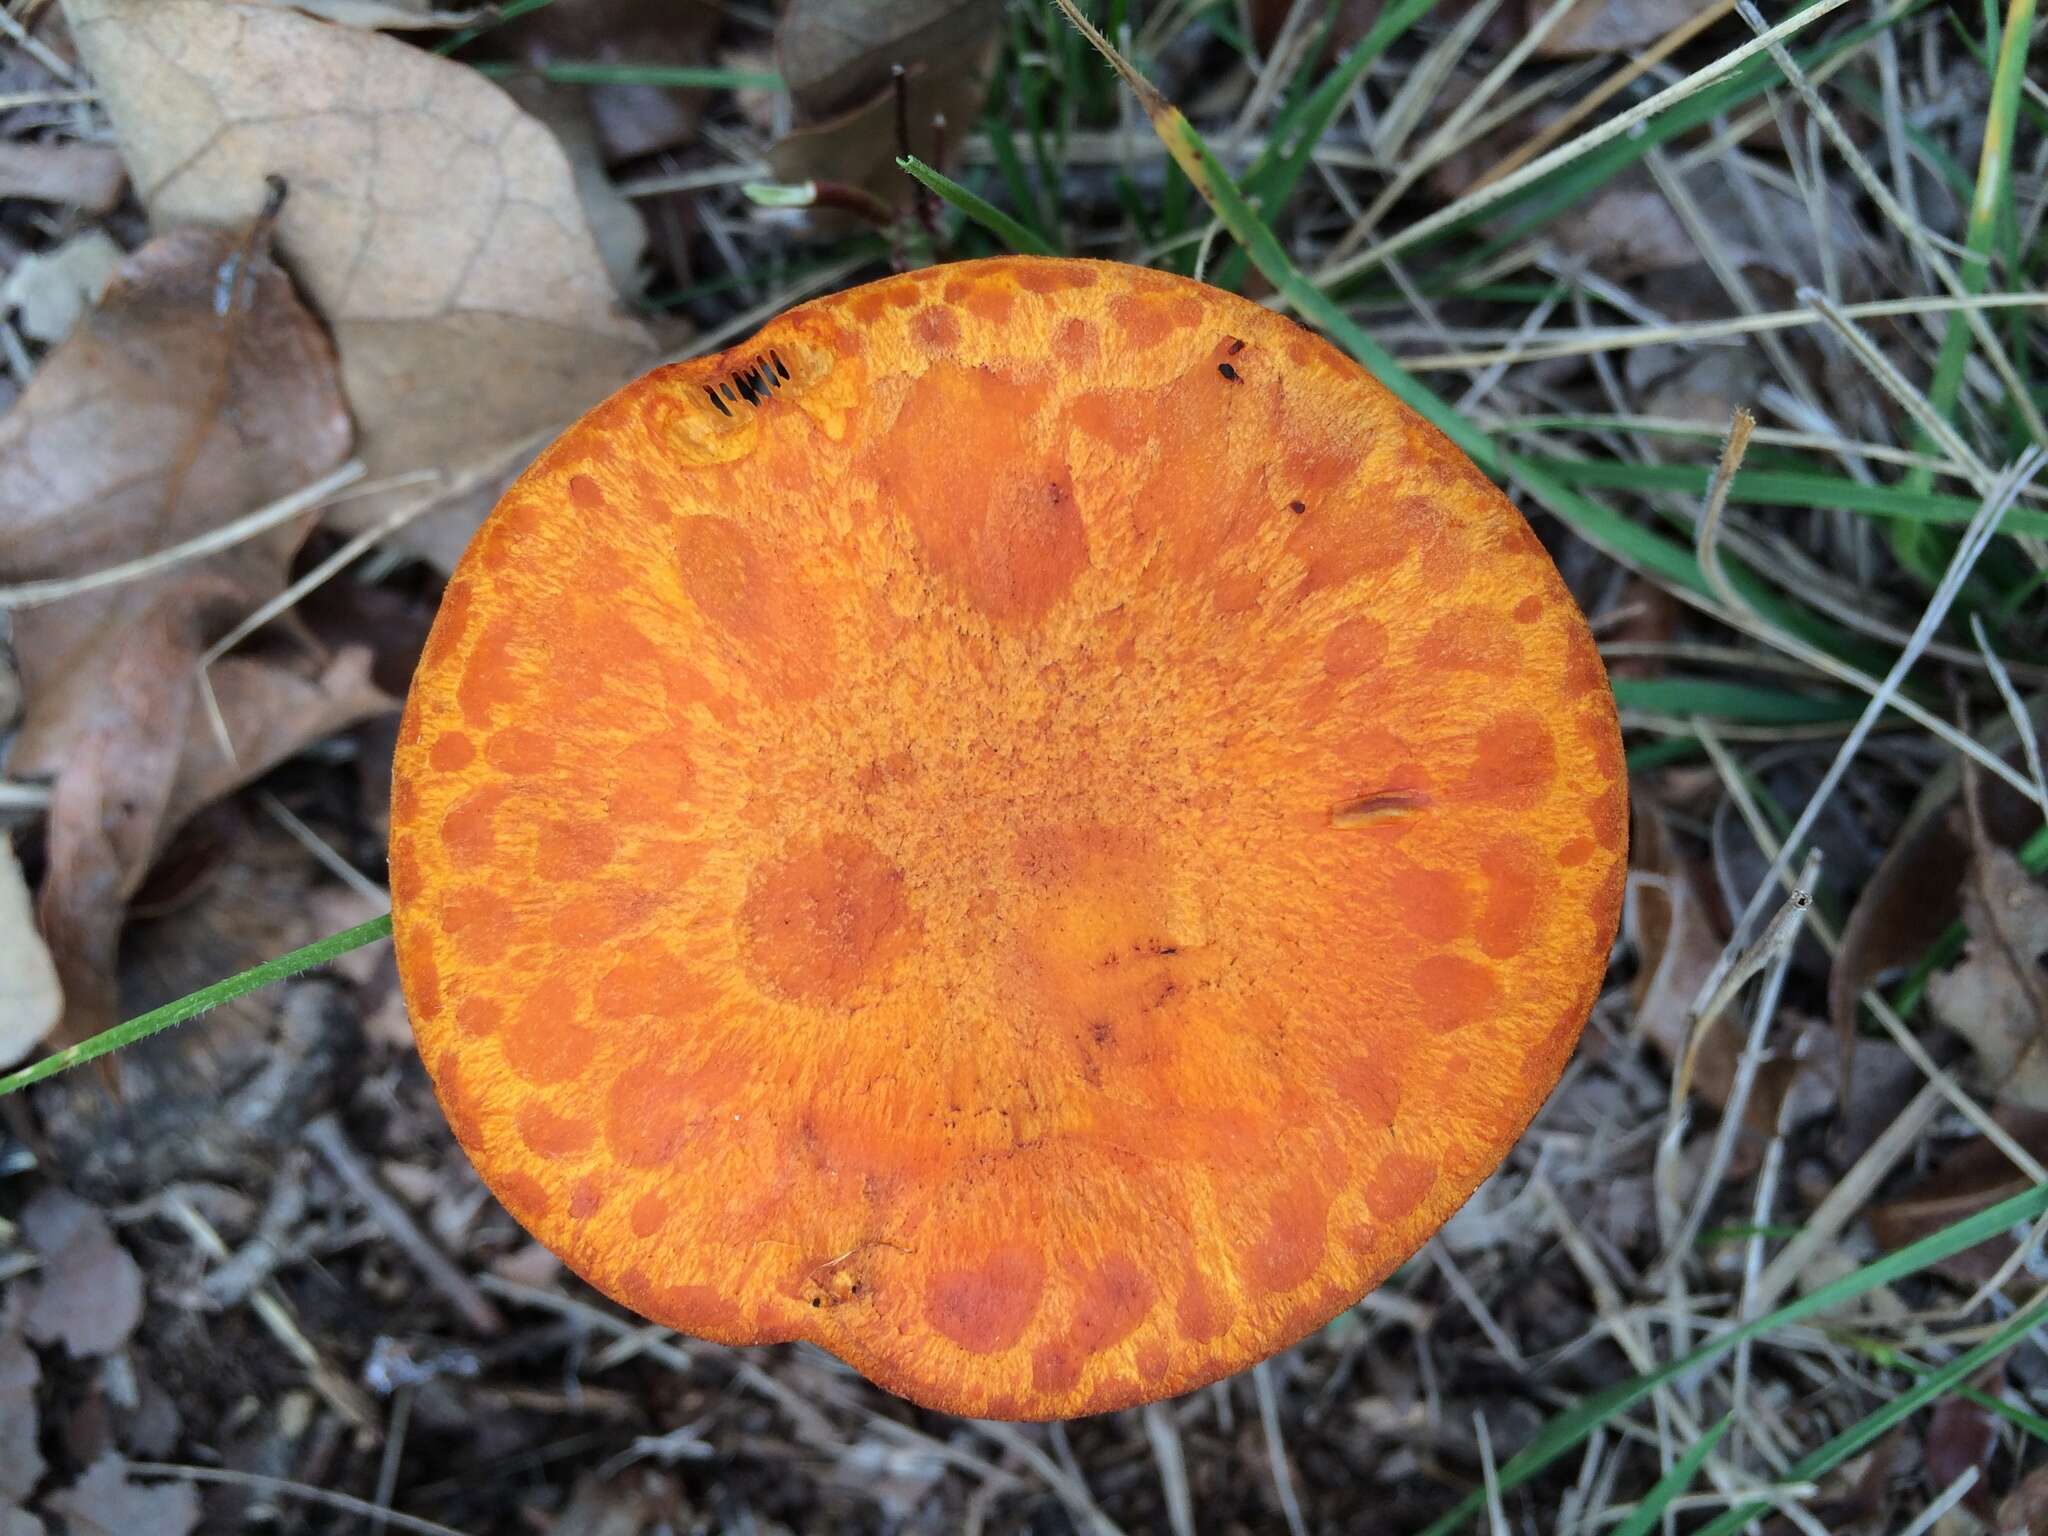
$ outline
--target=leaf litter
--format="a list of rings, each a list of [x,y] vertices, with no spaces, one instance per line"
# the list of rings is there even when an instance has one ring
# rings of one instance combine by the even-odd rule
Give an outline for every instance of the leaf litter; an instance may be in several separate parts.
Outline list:
[[[0,1130],[0,1169],[94,1198],[150,1278],[149,1321],[106,1356],[24,1338],[20,1316],[48,1282],[0,1182],[0,1451],[10,1404],[57,1466],[0,1495],[0,1533],[37,1495],[52,1526],[184,1518],[194,1492],[117,1459],[158,1453],[84,1429],[132,1364],[175,1385],[188,1460],[302,1480],[472,1528],[1066,1529],[1108,1510],[1124,1529],[1279,1529],[1281,1465],[1312,1529],[1418,1529],[1485,1476],[1472,1416],[1483,1411],[1498,1471],[1555,1408],[1681,1350],[1745,1306],[1744,1250],[1804,1242],[1803,1292],[2026,1184],[2003,1151],[1945,1107],[1902,1142],[1890,1123],[1923,1112],[1923,1070],[1868,1020],[1845,1079],[1809,956],[1761,1027],[1761,1065],[1700,1246],[1667,1266],[1658,1147],[1679,1073],[1678,1169],[1697,1177],[1754,1018],[1747,994],[1689,1050],[1696,992],[1729,941],[1727,916],[1763,863],[1719,773],[1693,758],[1637,772],[1638,836],[1616,976],[1552,1105],[1432,1255],[1272,1366],[1285,1444],[1261,1434],[1245,1382],[1136,1415],[1010,1434],[908,1413],[804,1352],[744,1353],[666,1339],[598,1305],[482,1195],[417,1075],[386,953],[372,950],[128,1054],[123,1099],[80,1076],[36,1091],[37,1131]],[[375,908],[390,715],[437,578],[495,490],[557,423],[652,359],[662,327],[618,305],[649,293],[719,327],[785,297],[804,262],[788,215],[748,208],[737,188],[771,158],[790,179],[864,180],[897,208],[898,99],[919,136],[942,111],[959,174],[1007,203],[995,136],[1053,161],[1045,194],[1082,249],[1195,268],[1201,221],[1165,226],[1156,146],[1103,120],[1069,133],[1067,39],[1035,18],[941,0],[729,10],[560,0],[509,22],[406,0],[71,0],[26,11],[61,66],[72,19],[89,103],[27,129],[37,139],[117,142],[158,238],[245,228],[272,172],[291,183],[276,251],[320,330],[370,478],[428,471],[433,480],[327,509],[322,530],[142,578],[221,581],[201,628],[218,636],[341,537],[417,513],[364,577],[335,581],[210,669],[242,761],[278,762],[257,793],[218,799],[238,778],[178,790],[213,721],[184,709],[175,752],[98,768],[100,805],[117,805],[141,771],[167,802],[117,957],[124,998],[158,1002]],[[1696,342],[1691,322],[1790,303],[1800,281],[1883,297],[1917,293],[1914,259],[1819,154],[1792,96],[1668,145],[1660,176],[1611,176],[1485,279],[1547,296],[1509,302],[1428,261],[1346,295],[1398,344],[1504,346],[1468,398],[1509,432],[1523,413],[1604,412],[1595,426],[1544,429],[1599,461],[1699,463],[1697,445],[1659,432],[1752,405],[1785,436],[1908,441],[1859,366],[1796,332],[1782,351]],[[2048,1158],[2048,1118],[2026,1106],[2029,973],[1997,956],[2024,938],[2031,877],[2007,879],[2010,911],[1965,911],[1989,852],[1936,809],[1947,843],[1877,872],[1829,847],[1823,901],[1856,896],[1826,1011],[1852,1033],[1863,988],[1897,983],[1959,914],[1967,936],[1908,1027],[2022,1153]],[[1758,1342],[1735,1435],[1702,1471],[1722,1499],[1896,1394],[1905,1377],[1861,1357],[1861,1343],[1944,1361],[1972,1335],[1949,1315],[1965,1291],[1997,1278],[2016,1302],[2042,1279],[2016,1233],[1829,1317],[1826,1332]],[[1396,171],[1379,150],[1420,144],[1552,4],[1507,0],[1463,40],[1435,100],[1405,90],[1469,5],[1444,0],[1358,87],[1320,145],[1280,236],[1312,265]],[[1449,155],[1380,231],[1460,197],[1581,94],[1703,16],[1723,23],[1657,67],[1683,73],[1745,39],[1729,8],[1581,0],[1512,81],[1551,84]],[[1976,1507],[2015,1517],[2048,1499],[2011,1427],[1950,1406],[1785,1496],[1813,1529],[1896,1532],[1936,1494],[1927,1465],[1982,1469]],[[1747,637],[1539,519],[1575,595],[1597,617],[1623,683],[1724,675],[1761,689],[1784,676]],[[1130,9],[1135,46],[1248,164],[1290,100],[1267,57],[1297,8],[1258,2],[1247,56],[1214,8]],[[1547,1532],[1605,1529],[1670,1460],[1660,1436],[1728,1406],[1727,1376],[1704,1372],[1590,1444],[1583,1469],[1508,1495]],[[1912,159],[1880,168],[1952,239],[1962,205],[1929,168],[1973,153],[1985,78],[1946,32],[1914,19],[1896,30]],[[295,1143],[328,1113],[428,1231],[520,1321],[508,1343],[480,1340]],[[1870,610],[1909,627],[1924,596],[1893,571],[1868,519],[1734,506],[1728,527]],[[427,52],[458,21],[457,56],[526,65],[738,63],[781,71],[790,94],[491,79]],[[80,671],[81,710],[149,725],[149,669],[113,650]],[[1890,806],[1931,761],[1926,738],[1886,734],[1843,790]],[[1874,49],[1827,91],[1873,158],[1887,142]],[[1602,321],[1657,339],[1523,364],[1514,348]],[[28,880],[63,891],[58,806],[21,815]],[[1332,60],[1388,8],[1352,0],[1323,44],[1306,9],[1288,46]],[[2033,1413],[2048,1406],[2041,1352],[2021,1349],[1983,1386]],[[1738,721],[1729,753],[1794,810],[1813,780],[1787,781]],[[1928,319],[1908,316],[1882,337],[1901,370],[1923,376]],[[270,1496],[209,1489],[206,1528],[231,1528]],[[287,1505],[279,1529],[353,1530],[359,1517]],[[2038,687],[2038,626],[1993,630]],[[1678,710],[1630,731],[1634,747],[1685,747]],[[325,732],[309,723],[325,695],[359,697],[365,713]],[[1614,503],[1692,523],[1692,501],[1614,492]],[[1711,226],[1719,269],[1668,193],[1674,175]],[[980,59],[1014,25],[990,116]],[[655,238],[622,210],[620,180],[692,186],[632,198]],[[39,666],[22,749],[56,710]],[[1957,420],[1979,428],[1998,408],[1975,380]],[[1920,821],[1873,823],[1896,857]],[[973,239],[934,220],[938,248],[965,255]],[[127,211],[103,223],[127,247],[143,239]],[[213,527],[279,493],[250,489]]]
[[[298,490],[345,459],[352,434],[329,343],[269,254],[269,215],[235,230],[185,229],[162,235],[122,262],[106,299],[40,370],[0,427],[0,573],[9,583],[54,582],[156,557]],[[17,610],[12,631],[27,713],[6,760],[15,778],[51,782],[47,863],[38,909],[65,991],[60,1040],[76,1039],[114,1022],[118,1011],[110,980],[123,911],[169,837],[197,809],[337,728],[391,704],[369,681],[365,652],[327,654],[303,641],[221,660],[203,680],[198,661],[212,640],[281,588],[311,519],[302,515],[220,551]]]

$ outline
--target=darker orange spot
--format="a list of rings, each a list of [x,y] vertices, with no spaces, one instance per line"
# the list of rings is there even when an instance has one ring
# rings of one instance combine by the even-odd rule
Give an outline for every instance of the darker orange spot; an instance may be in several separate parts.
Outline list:
[[[1501,839],[1481,853],[1478,866],[1485,884],[1485,893],[1476,933],[1479,948],[1494,959],[1505,959],[1523,952],[1534,938],[1539,903],[1547,878],[1538,852],[1524,839]]]
[[[597,1014],[606,1020],[644,1018],[674,1021],[690,1017],[715,1003],[718,992],[686,968],[679,959],[657,948],[637,946],[627,951],[597,982],[594,1000]]]
[[[1055,457],[1021,450],[1031,440],[1022,430],[1038,409],[1046,387],[944,362],[932,365],[868,460],[884,502],[907,520],[930,567],[990,619],[1017,624],[1041,619],[1063,595],[1089,561],[1086,536],[1066,464]]]
[[[553,737],[543,732],[522,727],[509,727],[497,731],[487,738],[484,749],[485,761],[501,771],[517,775],[533,774],[546,768],[554,761],[555,745]]]
[[[595,1055],[598,1036],[582,1023],[577,993],[568,982],[555,976],[540,981],[514,1001],[498,1038],[511,1069],[524,1080],[541,1086],[574,1080],[588,1069]]]
[[[475,748],[470,738],[459,732],[443,732],[430,748],[428,759],[431,767],[440,771],[456,771],[467,765],[475,757]]]
[[[1345,621],[1330,632],[1324,646],[1324,669],[1331,678],[1341,679],[1353,677],[1379,666],[1386,654],[1388,642],[1385,627],[1370,617],[1359,615]]]
[[[522,1105],[515,1118],[515,1125],[521,1139],[532,1152],[544,1157],[579,1156],[590,1148],[595,1139],[594,1129],[585,1121],[555,1113],[544,1101],[535,1099]]]
[[[1471,903],[1463,877],[1455,871],[1429,869],[1403,862],[1395,865],[1389,875],[1388,892],[1397,918],[1412,932],[1433,943],[1445,944],[1467,933],[1471,920]]]
[[[594,1215],[601,1206],[603,1197],[601,1187],[593,1180],[586,1178],[578,1183],[571,1194],[567,1209],[569,1217],[573,1220],[583,1221]]]
[[[1417,660],[1423,667],[1440,673],[1477,672],[1499,677],[1512,674],[1521,663],[1521,645],[1515,634],[1499,625],[1495,610],[1471,605],[1446,614],[1430,627],[1417,648]]]
[[[1119,329],[1127,346],[1140,350],[1155,346],[1175,330],[1175,321],[1165,304],[1128,294],[1119,294],[1110,299],[1109,310],[1112,319]]]
[[[499,807],[510,797],[511,790],[501,785],[489,785],[469,793],[456,802],[444,816],[440,825],[441,842],[451,861],[459,866],[474,868],[488,863],[496,849],[494,818]]]
[[[535,872],[542,880],[568,882],[583,880],[603,867],[612,857],[617,845],[616,835],[604,823],[591,820],[552,819],[543,822],[539,828]]]
[[[1377,1129],[1391,1128],[1400,1107],[1402,1083],[1399,1054],[1376,1049],[1364,1054],[1350,1057],[1340,1062],[1332,1071],[1332,1083],[1341,1098],[1358,1109],[1369,1125]]]
[[[602,944],[641,926],[661,905],[660,893],[635,885],[604,885],[591,893],[572,896],[549,919],[549,932],[557,941],[578,947]]]
[[[1593,853],[1596,845],[1589,837],[1575,837],[1567,841],[1558,848],[1554,861],[1561,867],[1572,868],[1584,863]]]
[[[1018,1243],[995,1248],[973,1266],[933,1269],[925,1284],[924,1317],[932,1327],[961,1348],[975,1354],[994,1354],[1014,1346],[1038,1309],[1045,1282],[1044,1264],[1035,1249]]]
[[[467,629],[473,605],[474,587],[468,580],[450,580],[446,587],[421,657],[421,668],[445,666],[459,647]]]
[[[1054,333],[1053,348],[1055,358],[1067,367],[1077,369],[1092,365],[1098,356],[1099,339],[1096,327],[1089,321],[1074,316],[1062,321]]]
[[[651,1237],[661,1229],[667,1220],[668,1208],[666,1201],[659,1195],[652,1193],[642,1193],[634,1202],[629,1213],[629,1224],[634,1235],[643,1238]]]
[[[1156,1342],[1148,1342],[1137,1349],[1134,1362],[1140,1375],[1146,1381],[1156,1383],[1165,1377],[1171,1367],[1171,1357],[1163,1346]]]
[[[1534,622],[1543,612],[1544,604],[1540,595],[1532,594],[1519,600],[1512,611],[1515,622],[1526,624]]]
[[[1426,957],[1411,970],[1411,980],[1418,997],[1423,1021],[1438,1032],[1455,1031],[1486,1016],[1498,1007],[1501,994],[1499,979],[1492,967],[1460,956],[1439,954]]]
[[[1567,692],[1576,695],[1592,694],[1607,689],[1608,682],[1604,664],[1590,633],[1583,625],[1575,624],[1567,632],[1564,682]]]
[[[416,948],[409,947],[407,959],[403,969],[404,992],[412,1017],[431,1019],[441,1011],[442,999],[439,971],[431,945],[422,944]]]
[[[949,352],[957,345],[960,333],[958,320],[949,309],[935,305],[926,305],[918,310],[910,322],[911,335],[929,352]]]
[[[1084,1351],[1071,1341],[1051,1341],[1036,1348],[1032,1353],[1033,1391],[1048,1395],[1060,1395],[1071,1391],[1080,1381],[1086,1358]]]
[[[746,1062],[719,1056],[695,1068],[677,1062],[672,1051],[657,1040],[649,1042],[649,1058],[627,1067],[613,1080],[606,1102],[605,1138],[613,1157],[633,1167],[664,1167],[676,1164],[695,1141],[731,1124],[729,1112],[723,1109],[746,1084],[749,1071]]]
[[[1158,1292],[1149,1275],[1127,1255],[1111,1254],[1079,1275],[1070,1337],[1089,1355],[1112,1347],[1128,1336],[1151,1310]]]
[[[552,1202],[544,1185],[538,1180],[519,1170],[500,1167],[494,1170],[489,1181],[492,1191],[509,1214],[530,1230],[544,1221]]]
[[[1302,1173],[1275,1195],[1268,1209],[1265,1231],[1244,1256],[1247,1277],[1256,1287],[1275,1293],[1293,1290],[1306,1283],[1322,1264],[1327,1249],[1327,1221],[1332,1195],[1315,1173]]]
[[[392,893],[395,901],[409,903],[418,900],[424,893],[424,876],[413,839],[409,834],[399,833],[393,837],[388,855]]]
[[[740,912],[750,966],[765,985],[793,999],[817,1003],[842,1003],[909,948],[915,932],[900,870],[862,837],[834,832],[817,845],[792,847],[779,861],[758,873]]]
[[[590,512],[602,510],[605,505],[605,499],[602,491],[595,480],[585,474],[574,474],[569,479],[567,487],[571,504],[581,511]]]
[[[1540,803],[1556,776],[1556,748],[1554,738],[1541,716],[1527,709],[1501,714],[1474,735],[1470,768],[1463,789],[1470,796],[1509,809],[1529,809]]]
[[[513,940],[516,931],[514,913],[504,898],[486,885],[453,887],[441,896],[441,923],[461,961],[467,965],[487,966],[497,963]]]
[[[503,1009],[496,1000],[482,995],[472,994],[462,998],[456,1007],[455,1017],[458,1028],[465,1034],[473,1036],[485,1035],[496,1031],[503,1022]]]
[[[1232,1318],[1215,1299],[1207,1280],[1190,1256],[1176,1309],[1176,1319],[1181,1333],[1194,1343],[1206,1343],[1222,1336],[1230,1327]]]
[[[1436,1182],[1437,1171],[1433,1164],[1420,1156],[1395,1150],[1385,1156],[1366,1179],[1362,1193],[1377,1222],[1389,1225],[1402,1221],[1416,1209],[1428,1195]]]
[[[476,727],[487,727],[495,710],[517,704],[522,694],[514,654],[515,629],[511,619],[495,619],[485,626],[464,668],[456,691],[457,701],[467,722]]]

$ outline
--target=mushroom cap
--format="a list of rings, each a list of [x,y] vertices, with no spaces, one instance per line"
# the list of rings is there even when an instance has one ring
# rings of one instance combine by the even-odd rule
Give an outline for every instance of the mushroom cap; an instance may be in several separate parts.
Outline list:
[[[1175,276],[1109,263],[1005,257],[907,273],[792,309],[734,352],[658,369],[584,415],[508,490],[455,570],[410,693],[396,757],[390,856],[397,958],[421,1053],[454,1131],[486,1182],[523,1226],[602,1292],[676,1330],[735,1345],[807,1338],[894,1392],[935,1409],[994,1418],[1072,1417],[1181,1393],[1262,1359],[1328,1321],[1408,1259],[1498,1164],[1557,1081],[1597,994],[1622,901],[1626,784],[1616,713],[1588,627],[1529,524],[1447,440],[1325,341],[1251,302]]]

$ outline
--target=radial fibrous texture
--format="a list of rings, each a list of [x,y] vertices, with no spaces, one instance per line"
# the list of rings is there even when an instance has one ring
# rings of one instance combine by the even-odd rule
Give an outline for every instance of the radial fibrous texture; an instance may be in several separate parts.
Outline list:
[[[1179,278],[1111,264],[1002,258],[901,275],[791,311],[735,352],[653,372],[578,421],[507,493],[455,572],[410,696],[397,757],[390,861],[399,962],[423,1057],[460,1142],[509,1211],[593,1285],[654,1320],[731,1344],[807,1338],[918,1403],[990,1418],[1074,1416],[1182,1392],[1263,1357],[1330,1319],[1409,1257],[1499,1162],[1556,1080],[1590,1009],[1617,921],[1624,867],[1625,781],[1615,711],[1586,625],[1529,525],[1446,440],[1322,340],[1258,306]]]

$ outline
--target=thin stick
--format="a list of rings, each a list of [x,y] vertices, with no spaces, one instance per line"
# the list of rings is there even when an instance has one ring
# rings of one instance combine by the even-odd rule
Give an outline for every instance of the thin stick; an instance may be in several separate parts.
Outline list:
[[[1278,1412],[1277,1397],[1271,1378],[1270,1362],[1262,1360],[1253,1367],[1253,1375],[1270,1472],[1290,1536],[1307,1536],[1307,1530],[1289,1466]]]
[[[1846,4],[1848,0],[1818,0],[1812,5],[1649,98],[1564,145],[1485,186],[1471,190],[1451,204],[1354,257],[1325,266],[1312,275],[1316,286],[1325,287],[1378,265],[1443,228],[1465,218],[1629,131],[1675,104],[1728,75],[1779,40],[1801,30]]]
[[[386,1508],[352,1496],[285,1479],[233,1470],[151,1462],[129,1462],[126,1469],[141,1476],[171,1477],[188,1481],[236,1486],[318,1504],[358,1516],[383,1519],[391,1526],[423,1536],[466,1536],[462,1531],[439,1523]]]
[[[182,563],[227,549],[318,507],[342,489],[361,479],[366,471],[362,460],[351,460],[325,476],[234,521],[154,553],[72,577],[54,578],[0,587],[0,610],[32,607],[152,575]]]
[[[491,1336],[504,1332],[504,1317],[457,1265],[418,1228],[411,1215],[367,1167],[348,1140],[337,1118],[328,1112],[307,1125],[302,1134],[383,1231],[477,1331]]]
[[[1732,11],[1736,0],[1713,0],[1712,4],[1674,28],[1549,125],[1478,178],[1471,190],[1479,190],[1510,174],[1551,147],[1605,103],[1647,73],[1696,36]]]

